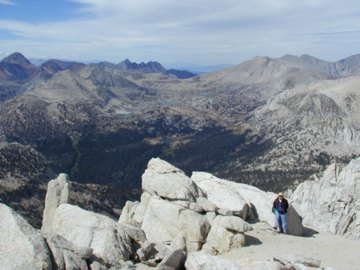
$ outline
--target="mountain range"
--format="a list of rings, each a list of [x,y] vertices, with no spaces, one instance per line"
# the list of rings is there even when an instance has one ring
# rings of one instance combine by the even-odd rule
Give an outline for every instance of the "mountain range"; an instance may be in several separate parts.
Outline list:
[[[360,133],[359,85],[360,79],[360,55],[354,55],[336,62],[327,62],[308,55],[298,56],[286,55],[280,58],[256,57],[240,64],[220,71],[193,76],[184,71],[169,71],[156,62],[136,64],[128,60],[115,64],[105,62],[86,64],[56,60],[49,60],[37,67],[19,53],[15,53],[0,61],[0,170],[1,200],[28,216],[34,225],[38,225],[43,207],[40,203],[46,181],[58,173],[65,172],[76,182],[76,200],[85,208],[92,209],[114,215],[118,214],[125,201],[137,199],[141,191],[141,174],[150,158],[160,156],[188,173],[194,170],[205,170],[225,179],[251,184],[266,190],[278,191],[293,187],[314,173],[320,172],[333,161],[346,162],[359,155]]]

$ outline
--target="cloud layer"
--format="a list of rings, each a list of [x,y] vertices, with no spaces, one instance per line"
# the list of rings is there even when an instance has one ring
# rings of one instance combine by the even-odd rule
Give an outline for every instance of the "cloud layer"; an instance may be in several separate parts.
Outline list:
[[[9,5],[13,5],[14,3],[10,0],[0,0],[0,4]]]
[[[3,53],[18,50],[31,57],[47,57],[70,58],[81,60],[105,60],[116,62],[128,57],[136,61],[158,60],[164,63],[192,62],[202,64],[230,63],[235,64],[257,55],[280,56],[288,53],[297,55],[307,53],[329,60],[335,60],[358,52],[360,16],[360,2],[352,0],[337,1],[325,0],[312,1],[274,0],[255,0],[251,1],[235,0],[216,1],[212,0],[183,1],[167,0],[124,0],[120,1],[104,0],[71,0],[79,4],[79,8],[73,11],[73,17],[64,21],[50,21],[38,23],[15,18],[11,20],[0,20],[0,49]],[[11,4],[11,1],[0,0],[0,4]]]

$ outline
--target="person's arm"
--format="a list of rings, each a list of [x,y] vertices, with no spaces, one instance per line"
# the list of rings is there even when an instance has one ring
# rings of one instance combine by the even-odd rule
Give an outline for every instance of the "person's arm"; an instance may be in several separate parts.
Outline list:
[[[275,203],[275,199],[273,202],[272,209],[272,213],[275,214],[276,210]]]

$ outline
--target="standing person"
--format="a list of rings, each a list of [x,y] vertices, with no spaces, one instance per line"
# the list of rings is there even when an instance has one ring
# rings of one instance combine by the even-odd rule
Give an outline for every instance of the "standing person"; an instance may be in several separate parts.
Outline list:
[[[284,198],[284,194],[280,192],[278,195],[278,197],[274,200],[273,205],[273,211],[275,215],[275,222],[274,229],[277,230],[279,226],[279,232],[286,234],[286,215],[288,207],[288,201]]]

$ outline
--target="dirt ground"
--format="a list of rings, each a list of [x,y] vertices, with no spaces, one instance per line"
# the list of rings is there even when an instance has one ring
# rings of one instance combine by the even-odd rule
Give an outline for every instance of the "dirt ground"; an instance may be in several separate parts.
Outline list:
[[[247,237],[247,246],[233,250],[228,253],[221,256],[223,258],[229,259],[237,264],[241,265],[250,260],[258,260],[273,261],[273,258],[284,258],[297,256],[321,260],[321,267],[330,269],[343,270],[360,270],[360,241],[350,240],[339,236],[324,232],[316,232],[307,228],[304,237],[298,237],[289,235],[279,234],[273,231],[273,229],[264,223],[259,223],[252,225],[254,230],[246,233]]]

